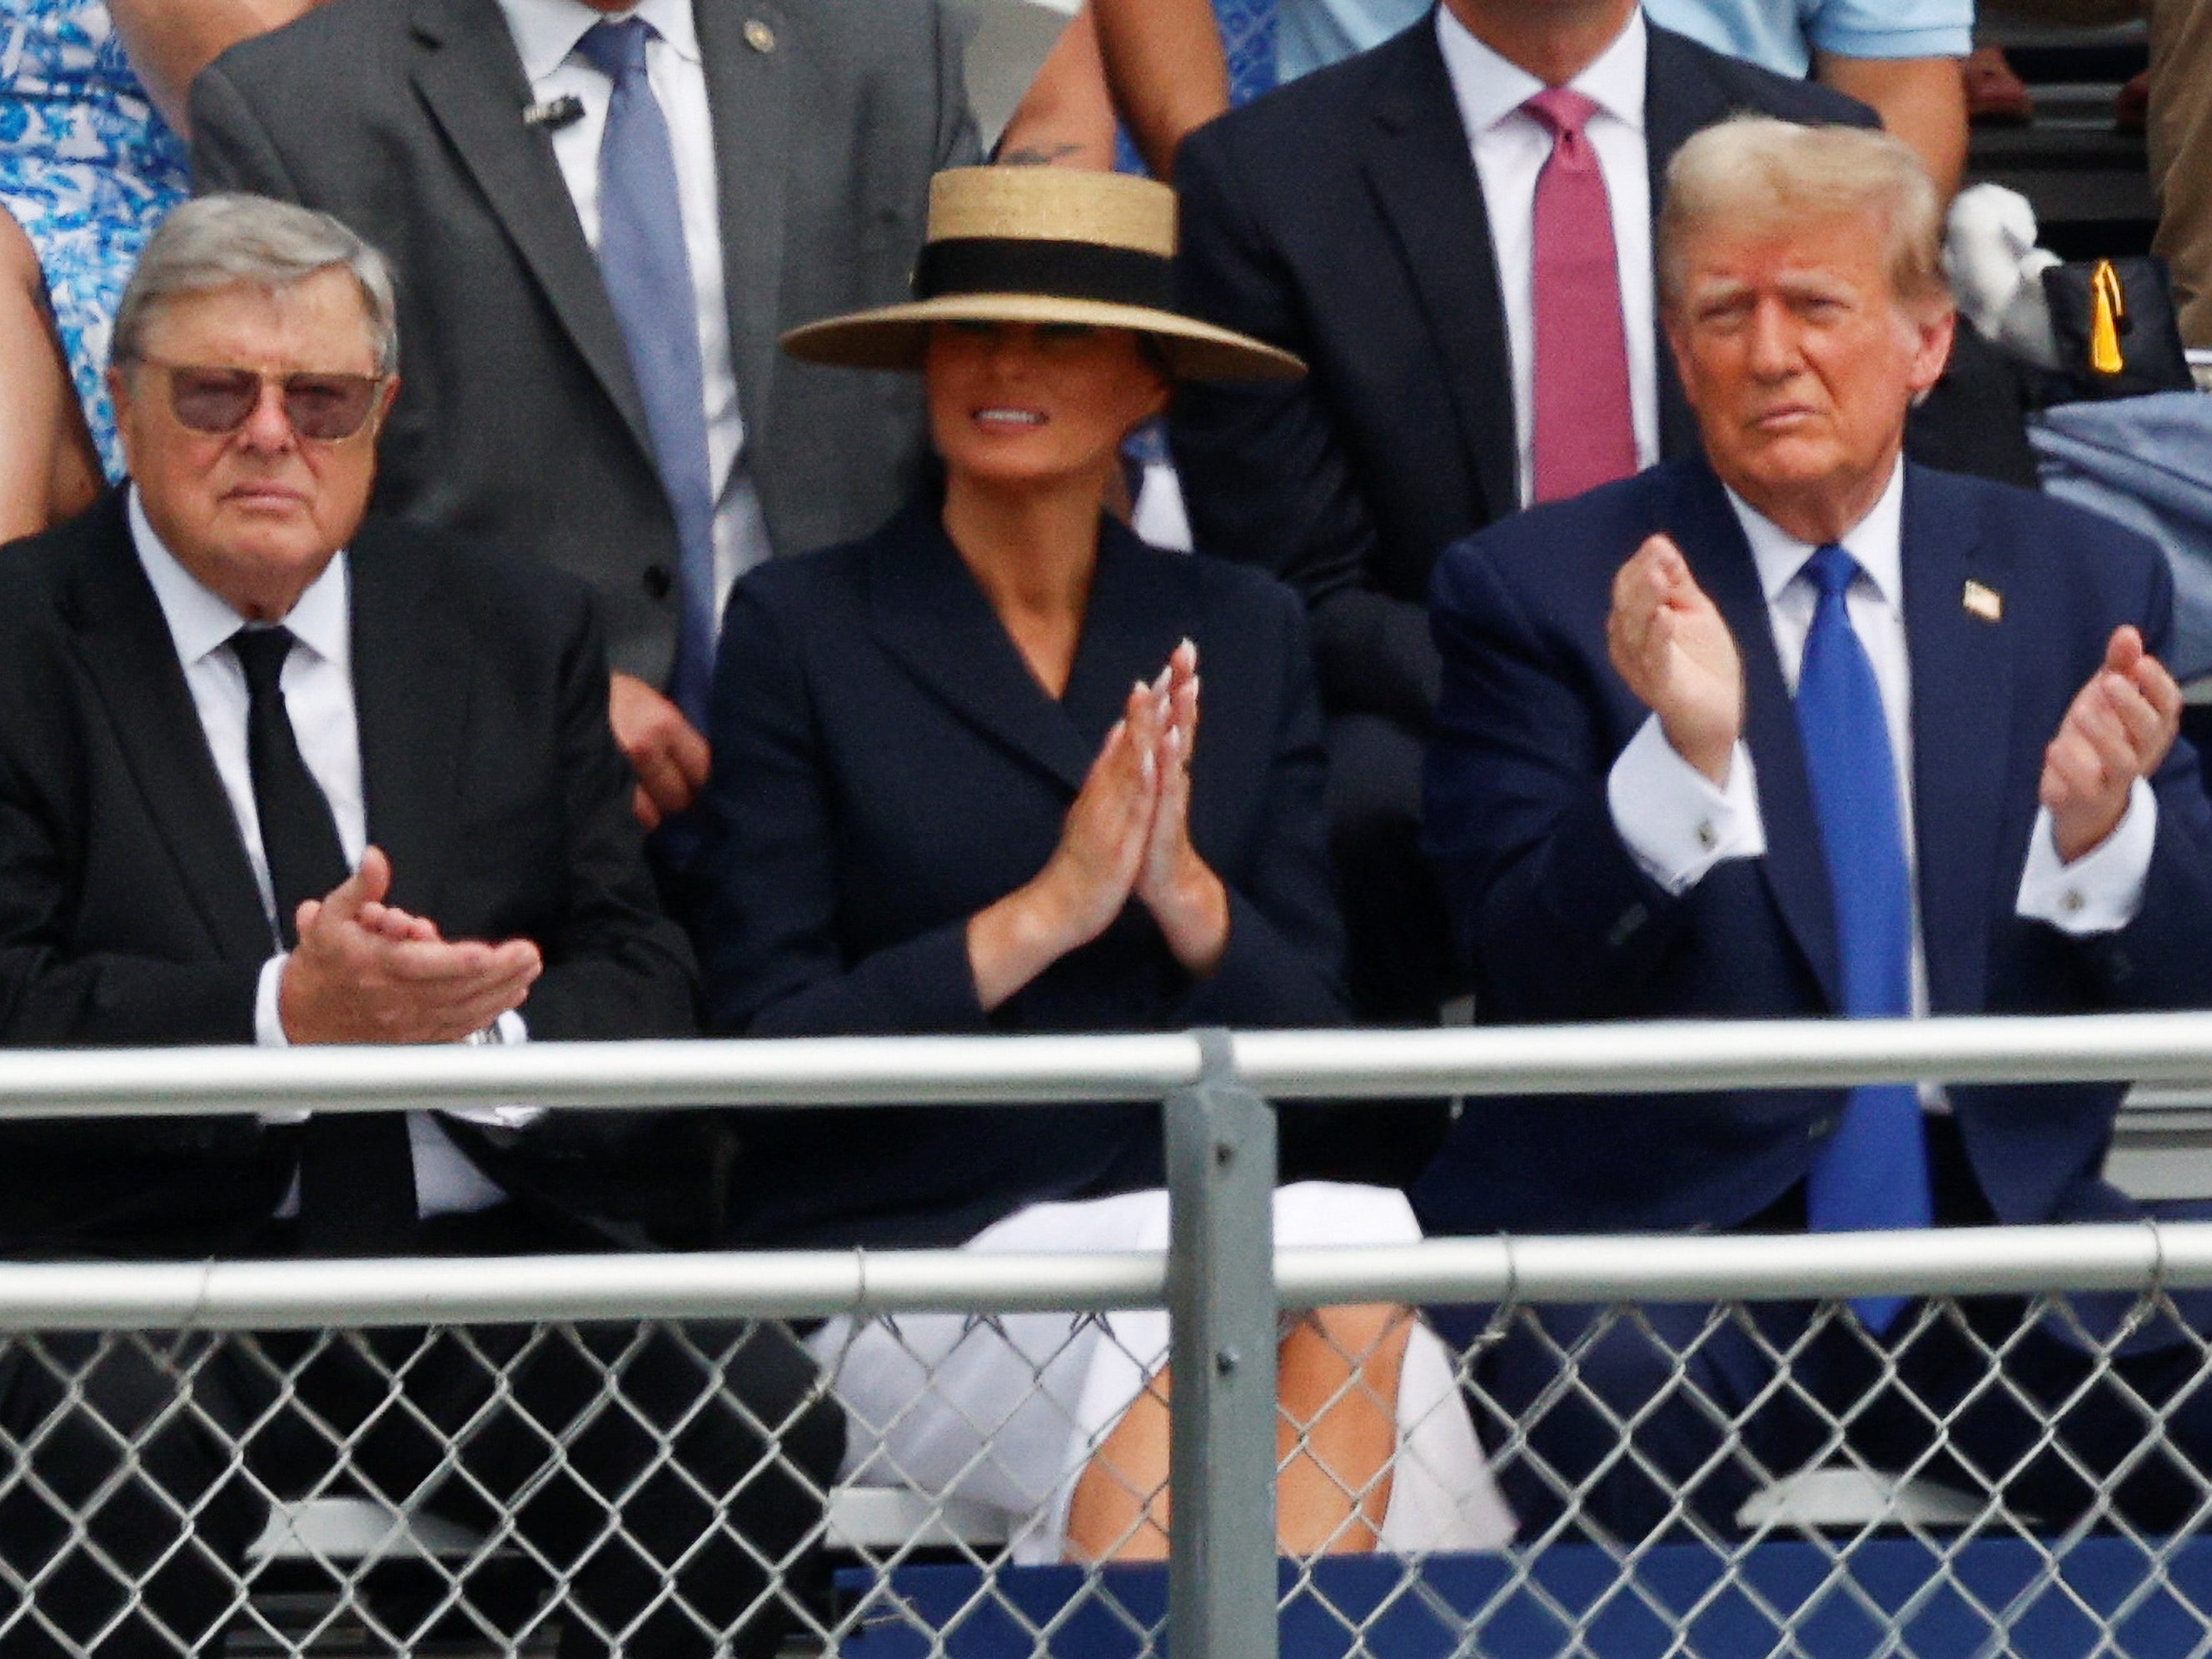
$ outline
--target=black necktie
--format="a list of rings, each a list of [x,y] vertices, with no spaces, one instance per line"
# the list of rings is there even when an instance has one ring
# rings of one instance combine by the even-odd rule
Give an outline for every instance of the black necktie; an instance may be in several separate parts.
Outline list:
[[[280,679],[295,639],[286,628],[237,631],[229,641],[249,688],[247,745],[252,786],[281,941],[288,951],[297,945],[294,913],[303,901],[323,898],[350,873],[328,801],[301,755]],[[405,1254],[412,1247],[417,1219],[411,1153],[404,1113],[313,1115],[303,1129],[300,1171],[300,1246],[305,1255],[359,1256]]]

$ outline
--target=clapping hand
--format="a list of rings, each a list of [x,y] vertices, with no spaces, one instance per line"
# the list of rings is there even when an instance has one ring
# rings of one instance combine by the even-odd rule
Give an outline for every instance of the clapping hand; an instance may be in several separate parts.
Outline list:
[[[298,944],[286,960],[278,991],[279,1018],[293,1043],[419,1043],[458,1042],[521,1006],[544,967],[539,950],[530,940],[447,942],[431,921],[385,903],[392,877],[389,860],[371,846],[358,869],[325,899],[301,903],[295,915]]]
[[[1657,715],[1671,747],[1717,786],[1726,787],[1729,762],[1743,724],[1744,695],[1741,660],[1735,641],[1717,608],[1698,585],[1682,554],[1670,538],[1662,534],[1650,537],[1615,575],[1607,630],[1609,657],[1631,690]]]
[[[2123,625],[2110,638],[2105,663],[2076,695],[2046,751],[2038,798],[2051,813],[2054,838],[2061,860],[2069,863],[2096,848],[2116,829],[2126,811],[2135,780],[2151,776],[2163,762],[2178,732],[2182,699],[2178,685],[2162,665],[2147,652],[2138,630]]]
[[[983,1007],[995,1008],[1055,960],[1103,934],[1133,896],[1152,911],[1177,961],[1194,974],[1206,974],[1218,963],[1228,938],[1226,890],[1190,844],[1188,834],[1189,765],[1196,738],[1199,701],[1196,647],[1185,640],[1155,680],[1132,686],[1120,721],[1109,731],[1066,819],[1054,853],[1036,878],[970,920],[968,951]]]

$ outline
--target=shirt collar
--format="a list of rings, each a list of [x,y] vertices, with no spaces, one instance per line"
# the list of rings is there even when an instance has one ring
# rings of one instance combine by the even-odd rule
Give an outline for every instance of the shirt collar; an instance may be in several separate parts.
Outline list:
[[[1871,510],[1841,538],[1841,544],[1893,608],[1902,610],[1901,543],[1903,463],[1899,457],[1884,491]],[[1817,547],[1792,537],[1758,512],[1730,488],[1728,497],[1750,545],[1767,603],[1771,606],[1791,581],[1798,576]]]
[[[189,669],[221,647],[246,623],[238,611],[187,571],[164,544],[146,516],[137,489],[128,490],[128,520],[136,551],[164,615],[181,662]],[[319,656],[343,669],[349,665],[349,601],[346,551],[341,549],[283,619],[283,625]]]
[[[1445,4],[1437,6],[1436,25],[1445,64],[1465,128],[1471,140],[1512,114],[1545,84],[1476,38]],[[1648,36],[1644,14],[1638,6],[1616,39],[1568,85],[1591,99],[1604,112],[1642,132],[1644,124]]]
[[[611,16],[576,0],[498,0],[528,80],[534,85],[562,65],[590,27]],[[641,0],[629,12],[614,15],[643,17],[668,45],[686,59],[696,64],[702,60],[690,0]]]

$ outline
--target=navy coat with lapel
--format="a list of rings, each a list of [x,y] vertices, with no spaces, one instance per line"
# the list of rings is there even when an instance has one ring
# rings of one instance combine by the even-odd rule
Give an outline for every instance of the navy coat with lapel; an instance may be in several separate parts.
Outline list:
[[[1432,611],[1448,672],[1428,768],[1428,830],[1462,946],[1476,965],[1483,1017],[1502,1023],[1825,1015],[1835,1008],[1836,933],[1802,752],[1754,564],[1719,482],[1701,461],[1667,465],[1575,501],[1519,515],[1454,547],[1438,564]],[[2157,776],[2157,846],[2137,921],[2118,933],[2078,940],[2014,915],[2045,746],[2119,623],[2136,624],[2156,653],[2170,634],[2171,579],[2152,545],[2104,520],[2026,492],[1908,465],[1905,487],[1903,578],[1911,681],[1916,875],[1933,1013],[2051,1013],[2212,1006],[2212,826],[2192,750],[2179,744]],[[1728,1226],[1758,1212],[1802,1177],[1837,1118],[1838,1091],[1771,1091],[1640,1099],[1473,1102],[1416,1194],[1425,1224],[1442,1231],[1574,1231]],[[1647,713],[1609,665],[1603,632],[1613,573],[1648,534],[1673,534],[1737,638],[1747,674],[1747,723],[1769,851],[1763,859],[1723,862],[1685,895],[1670,897],[1641,872],[1611,824],[1604,780]],[[1954,1087],[1950,1095],[1973,1170],[1993,1211],[2008,1223],[2118,1217],[2129,1206],[2099,1175],[2120,1091],[2114,1085]],[[1961,603],[1970,580],[2002,595],[2002,618],[1987,622]]]
[[[547,963],[523,1012],[539,1039],[670,1036],[693,1028],[691,960],[680,933],[659,915],[628,804],[630,775],[605,726],[605,662],[589,599],[579,585],[439,532],[372,519],[349,550],[354,678],[369,837],[392,859],[392,902],[434,920],[449,938],[533,938]],[[70,525],[0,552],[0,1038],[17,1047],[252,1043],[258,975],[277,946],[158,602],[138,563],[118,493]],[[105,1253],[234,1249],[267,1219],[290,1176],[293,1136],[235,1118],[9,1125],[0,1132],[0,1249]],[[565,1122],[514,1136],[454,1127],[477,1160],[515,1196],[570,1214],[588,1208],[589,1178]]]
[[[1152,550],[1115,524],[1103,523],[1097,568],[1070,683],[1057,702],[1036,681],[928,507],[915,506],[866,541],[758,569],[735,588],[725,619],[711,732],[716,753],[699,945],[713,1025],[763,1036],[1091,1031],[1212,1024],[1310,1026],[1339,1021],[1339,927],[1322,829],[1320,722],[1297,599],[1257,573]],[[897,1109],[742,1117],[738,1209],[748,1243],[943,1243],[963,1239],[1025,1202],[1156,1183],[1159,1177],[1156,1108],[1079,1106],[1052,1109]],[[1194,766],[1193,839],[1231,893],[1231,939],[1218,972],[1196,985],[1174,962],[1152,919],[1133,903],[1102,938],[1064,957],[989,1017],[981,1009],[964,947],[967,919],[1037,876],[1133,679],[1153,678],[1183,636],[1199,645],[1204,704]]]

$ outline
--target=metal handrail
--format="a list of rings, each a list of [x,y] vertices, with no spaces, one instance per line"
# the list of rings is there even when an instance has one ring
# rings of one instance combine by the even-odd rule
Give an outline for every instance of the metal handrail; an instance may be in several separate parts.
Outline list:
[[[999,1255],[933,1250],[665,1254],[379,1261],[305,1260],[183,1263],[52,1262],[0,1264],[0,1331],[174,1329],[246,1330],[603,1320],[821,1317],[845,1312],[958,1311],[963,1312],[1085,1311],[1165,1305],[1166,1262],[1158,1251]]]
[[[1035,1037],[863,1037],[531,1043],[519,1046],[331,1047],[266,1049],[242,1046],[141,1049],[16,1050],[0,1054],[0,1118],[207,1115],[291,1110],[374,1111],[403,1107],[443,1109],[507,1104],[608,1109],[693,1106],[938,1104],[979,1103],[1152,1102],[1199,1078],[1201,1045],[1191,1033]]]
[[[1838,1299],[1889,1294],[1962,1296],[2197,1289],[2212,1286],[2212,1224],[2145,1222],[1794,1235],[1626,1235],[1437,1239],[1407,1246],[1281,1249],[1276,1255],[1276,1286],[1283,1305],[1297,1309],[1365,1301],[1440,1304],[1516,1300],[1587,1304]]]
[[[1194,1033],[1105,1036],[699,1040],[481,1047],[261,1049],[248,1048],[15,1051],[0,1054],[0,1117],[147,1116],[510,1104],[606,1109],[1157,1100],[1201,1075],[1201,1043]],[[1890,1021],[1791,1020],[1436,1030],[1243,1032],[1229,1038],[1239,1080],[1269,1097],[1586,1092],[1632,1094],[1711,1088],[1813,1086],[1929,1079],[1964,1084],[2113,1079],[2189,1085],[2212,1078],[2212,1012],[2044,1018],[1984,1017]]]
[[[1091,1311],[1165,1305],[1169,1258],[1161,1251],[1002,1254],[918,1250],[722,1253],[428,1260],[0,1264],[0,1330],[162,1328],[254,1329],[595,1320],[824,1316],[846,1312]],[[1285,1308],[1381,1302],[1428,1304],[1512,1300],[1571,1303],[1831,1299],[1881,1294],[1965,1296],[2212,1288],[2212,1223],[2143,1223],[1804,1236],[1515,1237],[1437,1240],[1403,1246],[1280,1249],[1274,1254],[1276,1295]]]
[[[1382,1096],[1428,1092],[1476,1095],[1580,1093],[1631,1094],[1745,1087],[1829,1086],[1880,1082],[2021,1083],[2099,1080],[2190,1084],[2212,1079],[2212,1012],[2057,1017],[1981,1017],[1897,1020],[1698,1021],[1400,1030],[1240,1032],[1232,1038],[1237,1071],[1242,1081],[1267,1097]]]

